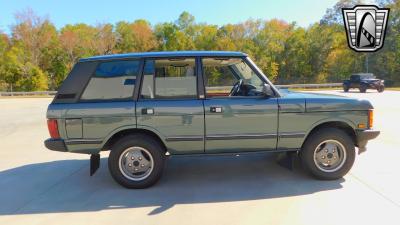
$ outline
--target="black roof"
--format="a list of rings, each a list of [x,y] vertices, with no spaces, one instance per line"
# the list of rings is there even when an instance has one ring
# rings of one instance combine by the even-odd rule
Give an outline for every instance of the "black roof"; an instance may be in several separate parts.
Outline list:
[[[158,58],[159,57],[192,57],[201,56],[205,57],[209,56],[214,57],[244,57],[248,55],[246,54],[241,52],[229,51],[165,51],[161,52],[152,52],[132,53],[120,54],[108,55],[96,56],[85,58],[80,59],[81,62],[86,61],[106,60],[115,59],[137,58],[150,57]]]

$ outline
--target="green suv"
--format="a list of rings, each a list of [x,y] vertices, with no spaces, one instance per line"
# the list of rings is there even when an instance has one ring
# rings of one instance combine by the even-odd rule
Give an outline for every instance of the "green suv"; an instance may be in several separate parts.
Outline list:
[[[329,95],[301,93],[278,90],[246,54],[239,52],[205,51],[155,52],[125,54],[93,57],[82,59],[77,63],[59,89],[47,112],[48,126],[51,138],[45,140],[45,146],[51,150],[66,152],[90,154],[91,175],[98,169],[100,161],[100,151],[110,150],[108,165],[112,177],[120,184],[128,188],[145,188],[154,184],[161,177],[165,161],[168,155],[232,154],[258,152],[287,152],[297,153],[300,157],[305,169],[317,178],[330,180],[341,178],[351,169],[355,159],[355,147],[361,152],[365,151],[367,141],[378,136],[379,132],[372,129],[373,106],[367,101]]]

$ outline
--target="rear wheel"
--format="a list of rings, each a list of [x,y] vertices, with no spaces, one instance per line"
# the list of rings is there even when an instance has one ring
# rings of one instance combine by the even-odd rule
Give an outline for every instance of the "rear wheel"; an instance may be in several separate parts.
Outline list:
[[[384,86],[379,86],[377,89],[378,92],[380,93],[384,91]]]
[[[130,135],[124,137],[119,140],[112,146],[108,161],[109,169],[110,172],[115,181],[127,188],[145,188],[153,185],[160,179],[164,165],[165,158],[164,149],[159,142],[150,137],[143,135]]]
[[[301,158],[304,168],[316,178],[326,180],[332,180],[342,178],[351,168],[355,159],[355,149],[352,140],[347,133],[339,129],[333,128],[326,128],[313,133],[306,141],[303,146],[301,153]]]
[[[348,92],[349,90],[349,86],[347,85],[343,85],[343,90],[344,92]]]

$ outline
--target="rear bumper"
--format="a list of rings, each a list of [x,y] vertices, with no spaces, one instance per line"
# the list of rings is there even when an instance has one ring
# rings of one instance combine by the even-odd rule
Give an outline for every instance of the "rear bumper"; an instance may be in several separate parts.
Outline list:
[[[359,154],[366,151],[366,146],[368,141],[372,139],[375,139],[380,133],[380,131],[374,130],[358,130],[357,132],[356,130],[357,145],[359,149]]]
[[[68,151],[66,147],[65,143],[63,139],[56,139],[50,138],[44,141],[44,143],[46,148],[50,150],[63,152],[67,152]]]

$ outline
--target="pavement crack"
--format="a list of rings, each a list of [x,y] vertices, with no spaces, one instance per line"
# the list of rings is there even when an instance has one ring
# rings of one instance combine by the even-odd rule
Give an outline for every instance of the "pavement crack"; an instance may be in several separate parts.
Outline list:
[[[385,195],[375,188],[352,173],[349,173],[349,175],[356,179],[359,182],[363,184],[369,189],[383,198],[391,203],[395,205],[395,206],[400,208],[400,204],[399,204],[391,199],[387,196]]]

